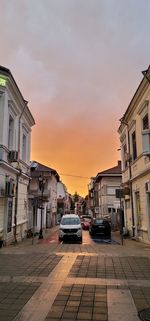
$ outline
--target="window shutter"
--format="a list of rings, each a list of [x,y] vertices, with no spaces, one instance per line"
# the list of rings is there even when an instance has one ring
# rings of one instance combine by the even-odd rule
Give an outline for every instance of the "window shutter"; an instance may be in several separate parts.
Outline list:
[[[143,150],[143,154],[148,155],[150,154],[150,133],[148,132],[143,132],[142,135]]]

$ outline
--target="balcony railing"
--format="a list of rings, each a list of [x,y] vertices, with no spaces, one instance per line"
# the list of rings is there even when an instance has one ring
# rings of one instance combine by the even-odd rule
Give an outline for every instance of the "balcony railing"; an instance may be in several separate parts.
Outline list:
[[[43,194],[43,199],[51,197],[50,196],[50,190],[46,189],[45,188],[43,192],[42,193],[40,189],[31,189],[30,187],[29,194],[30,194],[36,197],[40,197],[38,198],[42,197]]]

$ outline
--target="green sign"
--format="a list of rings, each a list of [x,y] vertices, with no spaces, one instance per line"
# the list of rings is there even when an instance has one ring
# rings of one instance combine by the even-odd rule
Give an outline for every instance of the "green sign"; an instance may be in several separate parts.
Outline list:
[[[124,198],[124,190],[122,189],[116,189],[116,198]]]
[[[6,80],[2,78],[1,77],[0,75],[0,86],[6,86]]]

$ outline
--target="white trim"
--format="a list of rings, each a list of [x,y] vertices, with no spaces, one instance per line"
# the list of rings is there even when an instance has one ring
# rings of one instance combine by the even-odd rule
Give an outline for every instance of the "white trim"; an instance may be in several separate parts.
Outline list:
[[[148,109],[149,101],[150,100],[145,100],[140,106],[137,112],[139,115],[143,113],[144,109]]]
[[[18,226],[27,222],[28,222],[27,218],[26,220],[24,220],[17,222],[17,226]],[[13,227],[16,225],[13,223],[12,226]]]

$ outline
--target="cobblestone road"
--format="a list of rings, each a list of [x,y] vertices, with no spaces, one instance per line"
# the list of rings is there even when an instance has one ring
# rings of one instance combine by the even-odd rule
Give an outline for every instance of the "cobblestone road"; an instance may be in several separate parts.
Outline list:
[[[33,246],[31,240],[27,240],[15,246],[8,246],[0,250],[0,321],[70,321],[79,321],[83,320],[92,321],[139,321],[138,312],[146,308],[150,308],[150,246],[131,240],[125,240],[123,246],[119,244],[117,237],[114,233],[114,241],[108,244],[96,243],[89,239],[88,233],[85,231],[83,244],[60,244],[56,241],[53,234],[52,243],[50,238],[47,234],[47,241],[40,242],[36,239]]]

